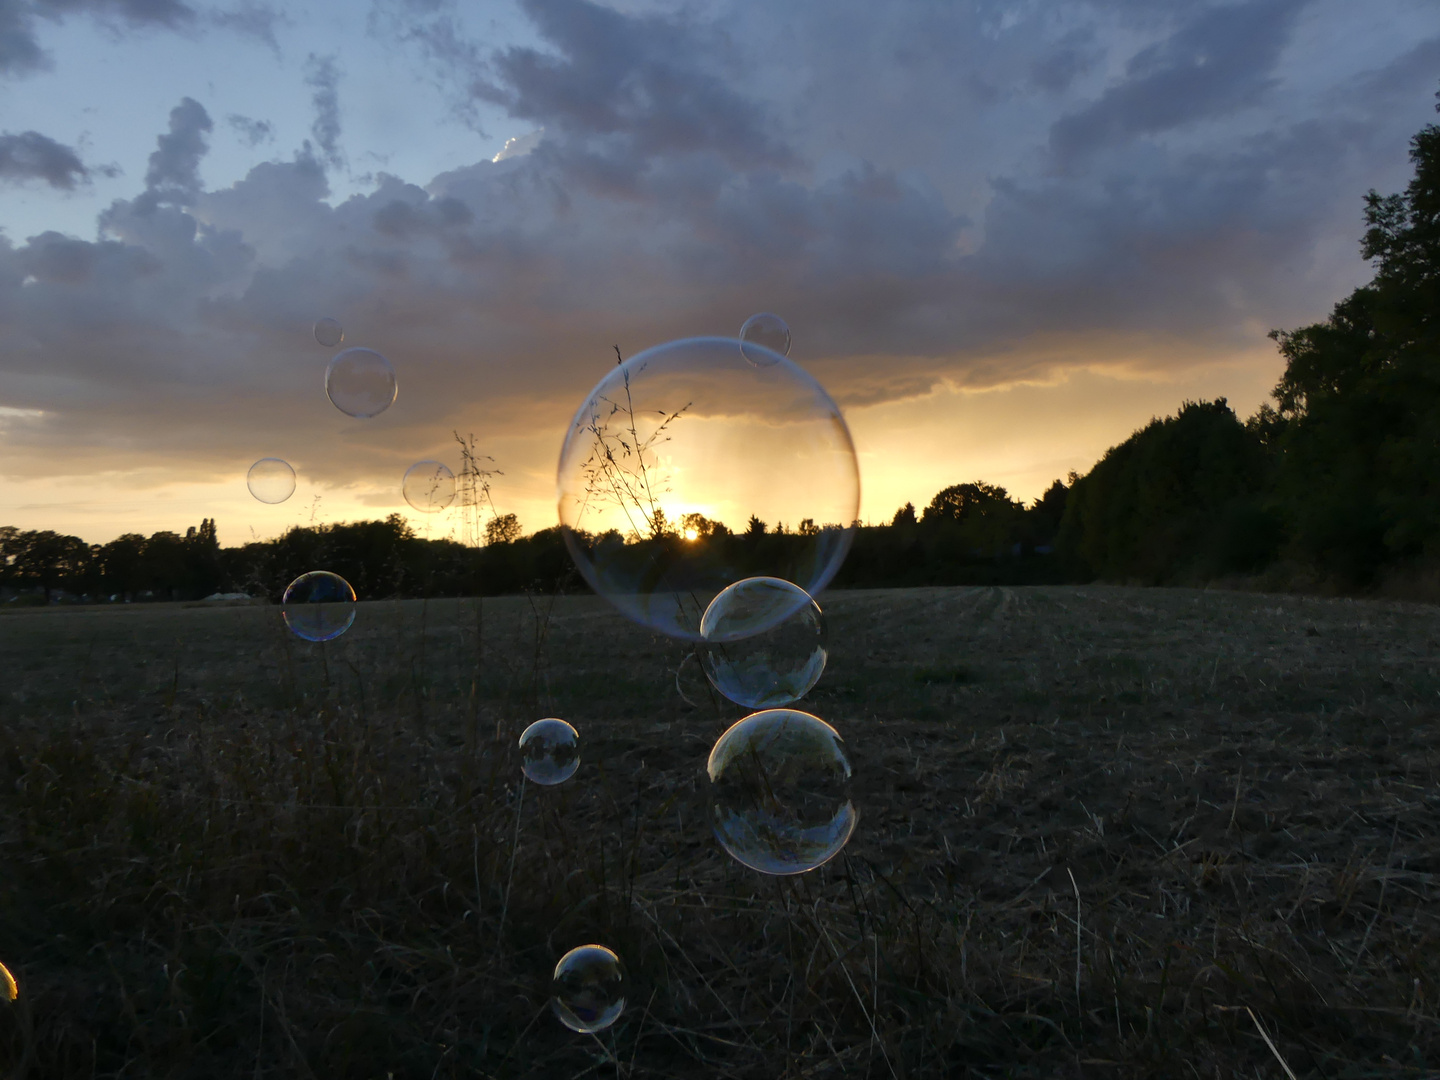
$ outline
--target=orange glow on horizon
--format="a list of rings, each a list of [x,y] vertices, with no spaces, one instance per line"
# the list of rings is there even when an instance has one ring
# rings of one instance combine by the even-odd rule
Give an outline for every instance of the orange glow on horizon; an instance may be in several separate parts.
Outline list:
[[[1075,368],[1049,383],[1017,383],[989,389],[938,389],[926,395],[845,409],[860,463],[860,521],[886,524],[907,501],[922,510],[936,492],[954,483],[982,481],[1002,486],[1027,505],[1071,470],[1086,473],[1105,452],[1155,417],[1174,414],[1184,400],[1226,397],[1242,419],[1264,401],[1283,369],[1283,360],[1267,346],[1175,372]],[[401,496],[402,466],[381,470],[349,484],[331,484],[297,456],[298,490],[281,505],[260,504],[248,493],[244,477],[251,460],[238,461],[222,472],[172,472],[153,465],[98,474],[68,467],[62,475],[26,475],[19,468],[0,478],[0,525],[77,535],[88,543],[106,543],[124,533],[183,532],[206,516],[216,520],[221,545],[231,547],[277,536],[292,527],[378,519],[397,512],[429,538],[464,537],[459,507],[433,516],[414,513]],[[495,431],[484,450],[503,470],[492,482],[496,511],[516,514],[526,536],[556,525],[555,454],[564,436],[563,419],[554,425]],[[695,501],[673,498],[662,507],[666,520],[677,524],[691,511],[740,529],[737,511],[717,500]],[[774,492],[781,504],[807,477],[783,470]],[[414,450],[414,456],[446,460],[448,448],[440,442]]]

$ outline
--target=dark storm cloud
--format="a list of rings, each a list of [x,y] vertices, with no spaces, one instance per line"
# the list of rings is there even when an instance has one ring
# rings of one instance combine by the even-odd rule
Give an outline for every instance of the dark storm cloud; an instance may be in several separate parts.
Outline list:
[[[417,48],[424,60],[415,69],[416,77],[436,86],[447,101],[452,114],[465,125],[483,134],[477,102],[482,96],[488,69],[481,44],[466,38],[462,30],[455,0],[372,0],[369,18],[369,34],[379,39]]]
[[[18,134],[0,134],[0,184],[39,180],[55,188],[70,189],[89,178],[90,172],[73,150],[35,131],[29,131]]]
[[[321,158],[332,167],[340,167],[344,160],[340,147],[341,125],[338,95],[339,73],[334,56],[318,56],[313,53],[307,58],[305,84],[312,89],[312,103],[315,113],[311,128],[311,134],[319,148]]]
[[[289,22],[282,11],[269,5],[248,0],[234,7],[218,9],[209,12],[207,17],[209,22],[218,28],[231,31],[254,38],[268,45],[278,54],[280,50],[276,30]]]
[[[194,23],[196,13],[192,8],[178,0],[0,0],[0,75],[21,75],[48,67],[49,61],[37,38],[36,23],[41,19],[57,21],[76,16],[87,16],[109,23],[132,27],[157,26],[172,29],[182,29]]]
[[[211,27],[255,37],[278,49],[275,28],[286,21],[283,13],[267,4],[246,0],[233,7],[199,8],[178,0],[0,0],[0,75],[19,76],[49,68],[49,59],[39,42],[36,28],[41,19],[56,23],[69,18],[87,17],[116,29],[156,28],[189,33],[201,27]]]
[[[626,15],[585,0],[523,0],[523,6],[541,35],[559,51],[558,55],[520,47],[508,49],[494,56],[495,81],[478,87],[480,93],[515,117],[530,120],[556,134],[589,145],[575,148],[577,167],[602,170],[607,158],[661,155],[705,151],[738,168],[787,164],[793,155],[770,131],[763,107],[730,86],[707,64],[715,42],[700,42],[693,30],[666,18]]]
[[[1335,76],[1286,65],[1296,7],[1278,0],[1211,10],[1061,4],[1036,15],[1014,5],[877,8],[859,0],[735,6],[724,29],[690,15],[627,14],[580,0],[531,0],[540,47],[487,51],[461,38],[444,3],[406,7],[427,34],[395,38],[454,56],[453,89],[509,109],[517,135],[544,126],[546,136],[532,152],[421,177],[378,175],[372,191],[337,199],[327,183],[341,152],[335,68],[313,67],[318,149],[258,165],[237,182],[201,191],[199,169],[210,117],[188,98],[174,112],[141,193],[110,207],[98,242],[42,234],[16,247],[0,240],[0,403],[47,414],[7,435],[7,457],[76,454],[99,438],[128,462],[184,458],[198,470],[240,459],[268,440],[295,439],[314,478],[357,482],[450,427],[547,439],[613,358],[680,335],[731,333],[755,310],[779,310],[796,330],[796,356],[851,405],[922,393],[938,384],[993,385],[1078,365],[1190,363],[1171,354],[1224,356],[1265,346],[1264,329],[1319,317],[1363,267],[1354,253],[1363,191],[1403,183],[1407,139],[1429,114],[1440,47],[1440,15],[1405,47]],[[309,331],[320,314],[341,318],[349,340],[381,348],[400,370],[400,406],[371,423],[341,426],[318,386],[325,358]],[[1128,337],[1149,343],[1120,355],[1071,343]],[[1199,123],[1245,109],[1245,128]],[[1075,169],[1053,167],[1062,146]],[[1061,341],[1042,356],[1032,341]]]
[[[33,8],[26,0],[0,0],[0,74],[17,75],[44,69],[48,61],[35,36]]]
[[[177,0],[33,0],[32,7],[36,14],[49,18],[57,18],[81,14],[120,20],[134,26],[154,24],[173,28],[190,23],[195,17],[195,9]]]
[[[1253,0],[1247,3],[1202,10],[1165,40],[1140,51],[1128,62],[1125,79],[1086,108],[1057,121],[1051,131],[1051,148],[1062,167],[1138,135],[1152,134],[1204,119],[1217,117],[1257,103],[1274,84],[1273,69],[1298,14],[1309,0]]]
[[[1088,28],[1068,33],[1050,50],[1033,61],[1030,70],[1030,81],[1033,86],[1052,94],[1064,93],[1081,77],[1089,73],[1103,56],[1103,51],[1096,41],[1094,30]]]
[[[169,132],[158,137],[157,148],[150,156],[146,176],[146,199],[150,205],[163,201],[183,205],[191,204],[201,188],[199,165],[208,148],[205,136],[214,126],[203,105],[186,96],[169,114]]]

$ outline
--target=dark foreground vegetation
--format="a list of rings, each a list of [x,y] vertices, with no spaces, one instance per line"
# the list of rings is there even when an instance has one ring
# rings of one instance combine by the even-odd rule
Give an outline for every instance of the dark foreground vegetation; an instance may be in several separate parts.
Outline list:
[[[888,1077],[1425,1077],[1440,1063],[1440,612],[1392,603],[1110,587],[876,590],[827,596],[834,653],[807,707],[838,726],[855,760],[859,830],[840,859],[801,879],[771,880],[738,867],[716,847],[705,822],[704,761],[714,738],[740,711],[714,705],[676,643],[654,639],[589,597],[365,603],[351,632],[323,649],[287,637],[273,606],[155,605],[0,612],[7,675],[0,701],[0,957],[18,976],[20,1000],[0,1006],[0,1077],[19,1078],[537,1077],[713,1078]],[[627,1013],[599,1040],[568,1033],[547,1010],[548,973],[566,949],[597,940],[618,949],[634,977]],[[573,720],[582,734],[582,767],[561,788],[520,790],[514,739],[527,722],[549,714]]]

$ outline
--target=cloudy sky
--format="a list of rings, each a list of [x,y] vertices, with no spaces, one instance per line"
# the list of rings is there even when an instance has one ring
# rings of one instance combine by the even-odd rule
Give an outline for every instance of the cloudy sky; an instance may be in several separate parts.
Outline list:
[[[1357,255],[1363,193],[1406,183],[1408,137],[1431,120],[1440,74],[1440,7],[1431,0],[1267,0],[1214,4],[1175,0],[785,0],[504,0],[310,0],[0,0],[0,524],[67,530],[93,541],[217,519],[223,543],[274,534],[295,521],[352,519],[400,510],[399,479],[409,463],[435,455],[458,468],[452,432],[472,433],[499,470],[494,497],[530,530],[554,524],[554,465],[569,416],[614,358],[678,336],[734,333],[751,312],[777,311],[792,325],[795,358],[845,406],[861,457],[863,518],[878,520],[952,482],[984,478],[1028,499],[1182,399],[1226,395],[1243,415],[1262,401],[1281,370],[1266,331],[1313,321],[1369,273]],[[321,315],[393,360],[400,384],[396,406],[368,422],[342,416],[322,393],[327,351],[310,334]],[[301,475],[296,496],[275,508],[249,498],[244,472],[260,456],[286,457]]]

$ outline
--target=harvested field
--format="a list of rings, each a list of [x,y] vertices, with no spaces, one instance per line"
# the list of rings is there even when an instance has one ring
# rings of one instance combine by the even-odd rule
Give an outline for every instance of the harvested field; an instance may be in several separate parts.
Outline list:
[[[364,604],[350,634],[323,648],[287,636],[273,607],[162,606],[0,611],[0,958],[18,979],[20,999],[0,1006],[0,1075],[38,1077],[791,1077],[1440,1076],[1440,788],[1440,609],[1418,605],[1184,590],[1042,587],[887,590],[828,595],[831,665],[805,706],[839,728],[855,761],[860,827],[842,857],[801,879],[768,879],[738,867],[718,849],[705,826],[704,756],[740,709],[710,699],[681,646],[633,627],[591,596]],[[620,1023],[597,1039],[565,1031],[547,1009],[548,972],[566,949],[593,940],[613,946],[627,961],[635,989]],[[520,788],[514,738],[533,718],[568,718],[582,733],[581,771],[558,789]]]

